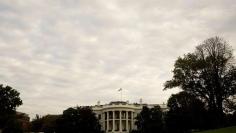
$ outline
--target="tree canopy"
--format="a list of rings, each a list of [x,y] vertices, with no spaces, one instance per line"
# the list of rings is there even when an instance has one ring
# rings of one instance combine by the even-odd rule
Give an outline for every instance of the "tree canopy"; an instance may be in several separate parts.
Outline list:
[[[19,96],[20,94],[20,93],[16,91],[16,90],[9,86],[5,86],[5,87],[2,85],[0,85],[0,108],[1,106],[0,110],[0,114],[5,113],[7,113],[14,112],[18,106],[22,105],[22,101]]]
[[[208,108],[215,116],[219,118],[223,118],[223,102],[231,96],[236,95],[236,70],[235,61],[233,55],[233,51],[229,44],[223,39],[219,37],[213,37],[204,41],[199,45],[196,48],[195,52],[186,54],[182,57],[178,58],[175,63],[173,73],[173,78],[165,83],[165,89],[179,87],[185,91],[199,98],[206,103]]]
[[[36,116],[31,122],[31,131],[36,132],[52,133],[55,133],[57,125],[56,124],[57,119],[60,118],[60,115],[48,115],[41,117],[38,116],[40,115],[36,115]]]
[[[67,132],[74,133],[100,133],[101,131],[101,127],[98,120],[90,107],[77,107],[75,108],[69,108],[63,112],[62,116],[58,118],[57,123],[57,127],[56,132],[61,133],[69,133]]]
[[[162,120],[163,116],[162,111],[160,107],[161,106],[156,106],[153,108],[149,108],[145,106],[144,106],[142,110],[137,116],[137,120],[135,124],[137,125],[137,131],[135,132],[140,133],[149,133],[158,132],[162,132],[163,128],[163,118]]]
[[[9,86],[6,86],[0,85],[0,128],[4,129],[3,130],[3,133],[8,132],[6,133],[17,132],[23,132],[21,128],[20,122],[17,120],[16,113],[16,108],[21,105],[22,105],[22,101],[19,96],[20,94],[20,93],[16,91],[16,90]]]
[[[174,94],[169,98],[168,103],[169,110],[166,115],[165,118],[167,128],[169,131],[170,132],[176,133],[180,133],[189,131],[193,129],[201,129],[205,128],[207,119],[205,119],[206,113],[206,111],[204,103],[200,100],[198,99],[194,96],[184,91],[177,94]]]

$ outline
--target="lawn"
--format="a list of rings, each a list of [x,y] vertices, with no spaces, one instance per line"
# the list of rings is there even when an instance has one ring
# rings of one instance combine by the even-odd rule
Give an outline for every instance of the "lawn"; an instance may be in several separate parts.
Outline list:
[[[200,132],[195,132],[198,133],[236,133],[236,126],[232,126],[234,127],[230,127],[218,129],[206,131]]]

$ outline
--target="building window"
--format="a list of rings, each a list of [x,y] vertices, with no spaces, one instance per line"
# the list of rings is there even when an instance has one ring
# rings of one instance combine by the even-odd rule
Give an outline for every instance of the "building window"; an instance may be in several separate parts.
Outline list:
[[[112,131],[113,125],[113,121],[109,121],[109,127],[108,131]]]
[[[133,112],[129,111],[128,114],[128,119],[131,119],[131,113]]]
[[[105,120],[107,120],[107,112],[103,113],[105,114]]]
[[[107,130],[107,123],[105,123],[105,130]]]
[[[119,119],[120,117],[120,112],[119,111],[115,111],[115,119]]]
[[[111,111],[109,111],[109,119],[113,119],[113,112]]]
[[[122,111],[122,119],[126,119],[126,111]]]
[[[120,123],[119,122],[121,121],[117,120],[115,122],[115,131],[119,131]]]
[[[126,129],[126,120],[122,120],[122,131],[126,131],[127,127]]]

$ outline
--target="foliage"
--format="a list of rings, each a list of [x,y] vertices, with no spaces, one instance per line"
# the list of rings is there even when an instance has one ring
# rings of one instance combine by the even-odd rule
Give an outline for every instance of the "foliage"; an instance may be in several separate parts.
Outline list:
[[[57,115],[47,115],[42,118],[43,119],[42,130],[44,133],[54,133],[56,130],[56,123],[57,119],[61,116]]]
[[[233,52],[231,48],[228,43],[221,38],[217,37],[213,37],[206,40],[200,45],[196,47],[196,52],[188,54],[178,58],[175,63],[173,73],[173,78],[165,83],[165,89],[170,88],[179,87],[185,91],[199,98],[206,103],[209,110],[213,116],[219,118],[215,121],[213,121],[217,127],[223,124],[223,117],[224,119],[223,110],[223,102],[231,96],[236,95],[236,67],[234,64]]]
[[[36,116],[31,122],[31,131],[35,132],[39,132],[42,131],[42,126],[43,122],[42,117],[41,119],[37,113]]]
[[[76,108],[68,108],[68,109],[64,111],[62,115],[48,115],[41,117],[38,116],[40,115],[36,115],[35,119],[32,120],[31,125],[31,131],[36,132],[55,133],[53,132],[62,133],[69,133],[67,132],[74,133],[79,133],[77,132],[84,133],[100,133],[101,131],[99,123],[95,115],[89,107],[78,107]]]
[[[204,129],[204,126],[206,126],[206,120],[205,118],[206,114],[206,110],[203,102],[192,95],[186,92],[180,92],[180,93],[173,95],[169,98],[168,103],[169,110],[166,115],[165,117],[165,121],[167,129],[169,132],[178,133],[182,133],[191,131],[193,129]]]
[[[5,114],[14,113],[16,109],[16,107],[17,107],[21,105],[22,105],[22,101],[19,96],[20,94],[20,93],[16,91],[16,90],[9,86],[4,87],[3,85],[0,85],[0,108],[1,106],[0,110],[0,114],[2,114],[7,113]]]
[[[19,122],[16,117],[16,107],[22,105],[22,101],[19,96],[20,94],[20,93],[16,91],[16,90],[9,86],[6,86],[0,85],[0,121],[0,128],[4,129],[3,130],[3,132],[7,132],[9,133],[14,132],[18,132],[20,133],[22,130]]]
[[[77,107],[75,108],[69,108],[63,112],[63,114],[57,121],[57,127],[56,132],[59,133],[69,133],[67,132],[74,133],[100,133],[101,131],[101,127],[98,120],[93,112],[90,107]]]
[[[35,119],[32,120],[31,125],[31,131],[36,132],[54,133],[56,130],[56,123],[57,119],[61,116],[57,115],[47,115],[40,118],[39,115],[36,115]]]
[[[227,121],[227,126],[236,126],[236,111],[232,114],[228,114],[226,115]]]
[[[225,111],[226,113],[231,114],[235,113],[236,111],[236,97],[234,96],[231,97],[224,101]]]
[[[209,131],[197,132],[195,133],[235,133],[236,131],[236,126],[232,127],[230,127],[218,129],[210,130]]]
[[[158,132],[162,132],[163,128],[163,126],[162,111],[160,107],[161,106],[156,106],[153,108],[149,109],[148,107],[144,106],[142,110],[138,115],[136,119],[137,119],[136,123],[135,123],[137,126],[137,131],[133,131],[131,132],[144,133],[149,133]]]
[[[17,120],[16,115],[12,115],[8,116],[8,119],[7,119],[5,124],[3,128],[3,133],[23,133],[23,131],[21,123]]]

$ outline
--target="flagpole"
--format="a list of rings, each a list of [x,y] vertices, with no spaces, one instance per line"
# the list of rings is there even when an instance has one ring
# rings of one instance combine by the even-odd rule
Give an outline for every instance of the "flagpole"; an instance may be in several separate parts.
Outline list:
[[[120,101],[122,101],[122,88],[121,88],[117,91],[119,91],[121,96],[120,97]]]
[[[121,102],[122,100],[122,88],[121,90]]]

